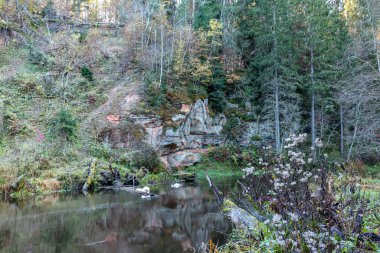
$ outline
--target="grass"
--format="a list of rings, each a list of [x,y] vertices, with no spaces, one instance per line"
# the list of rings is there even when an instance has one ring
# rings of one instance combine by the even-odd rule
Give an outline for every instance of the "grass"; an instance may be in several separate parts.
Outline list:
[[[379,178],[380,180],[380,164],[375,164],[377,165],[366,166],[365,171],[366,176],[374,177],[375,178]]]
[[[363,178],[361,181],[361,186],[363,190],[364,190],[366,194],[373,195],[380,195],[380,178]]]
[[[233,165],[232,163],[226,162],[219,162],[206,160],[201,163],[198,164],[190,167],[184,170],[186,172],[190,173],[194,173],[197,175],[197,179],[202,180],[206,180],[206,173],[213,179],[217,180],[226,177],[242,176],[244,174],[243,173],[240,166]]]

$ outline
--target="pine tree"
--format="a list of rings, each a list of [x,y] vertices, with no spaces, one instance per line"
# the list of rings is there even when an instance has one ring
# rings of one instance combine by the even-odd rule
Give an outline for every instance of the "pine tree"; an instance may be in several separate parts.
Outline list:
[[[336,6],[330,4],[323,0],[309,0],[307,1],[299,1],[300,10],[304,19],[300,33],[304,39],[302,42],[304,52],[303,72],[308,76],[305,80],[305,84],[304,88],[310,98],[310,126],[312,146],[313,146],[317,137],[317,112],[319,108],[320,122],[323,122],[323,112],[329,97],[331,98],[333,89],[337,81],[337,63],[343,52],[343,47],[346,43],[347,35],[347,30]]]
[[[247,52],[243,52],[244,55],[248,55],[247,62],[249,83],[253,86],[255,104],[259,108],[258,115],[264,115],[263,119],[272,122],[275,130],[274,134],[276,142],[276,150],[280,153],[282,131],[292,132],[299,128],[299,107],[298,109],[299,98],[296,92],[298,80],[297,74],[295,66],[294,41],[292,34],[293,20],[291,16],[292,3],[286,0],[275,0],[269,1],[260,0],[244,2],[243,11],[243,17],[240,25],[242,36],[241,44]]]

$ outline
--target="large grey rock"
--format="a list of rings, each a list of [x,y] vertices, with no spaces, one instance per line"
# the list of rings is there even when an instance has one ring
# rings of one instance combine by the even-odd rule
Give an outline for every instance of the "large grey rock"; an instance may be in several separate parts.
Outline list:
[[[200,162],[201,160],[202,151],[198,150],[184,150],[186,151],[181,151],[167,155],[168,156],[163,156],[162,159],[167,165],[171,167],[178,168],[187,167],[195,164]]]
[[[218,146],[224,143],[224,137],[222,133],[223,126],[226,122],[225,115],[219,115],[215,117],[210,117],[207,100],[199,100],[188,110],[184,111],[180,114],[173,115],[171,119],[175,127],[168,127],[164,128],[163,123],[154,117],[148,117],[134,116],[135,123],[140,125],[145,129],[146,135],[145,142],[157,150],[157,152],[165,158],[163,159],[169,167],[184,167],[189,166],[199,161],[201,157],[200,151],[210,146]]]
[[[193,106],[185,105],[182,106],[181,113],[173,115],[169,124],[165,124],[158,116],[152,115],[140,115],[130,114],[108,115],[107,119],[114,125],[110,128],[102,133],[103,141],[110,144],[114,147],[132,147],[139,140],[135,140],[133,132],[141,128],[144,135],[142,141],[156,150],[159,155],[163,157],[163,161],[170,167],[186,167],[198,162],[201,158],[201,154],[210,146],[218,146],[224,144],[224,137],[222,133],[223,127],[226,123],[226,119],[224,115],[210,116],[207,100],[198,100]],[[132,129],[125,128],[120,123],[123,117],[125,122],[132,126]]]
[[[243,134],[238,140],[238,144],[242,146],[247,146],[251,144],[252,144],[253,140],[252,140],[254,136],[260,137],[263,140],[273,139],[273,125],[268,121],[263,121],[265,122],[257,123],[259,122],[254,122],[248,123],[246,129],[244,129]]]

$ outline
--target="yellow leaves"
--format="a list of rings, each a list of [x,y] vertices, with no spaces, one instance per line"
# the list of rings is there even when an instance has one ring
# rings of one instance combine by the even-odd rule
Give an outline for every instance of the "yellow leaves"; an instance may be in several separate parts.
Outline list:
[[[195,81],[200,82],[206,85],[210,83],[211,81],[212,72],[211,68],[211,64],[208,60],[202,63],[198,58],[196,58],[192,60],[192,62],[193,76],[195,80]]]
[[[209,37],[213,37],[220,36],[223,34],[223,27],[222,23],[215,19],[211,19],[209,22],[209,25],[210,29],[207,34]]]
[[[209,241],[209,253],[218,253],[218,251],[217,246],[213,243],[211,239]]]
[[[238,75],[231,73],[233,74],[230,74],[226,76],[227,78],[227,82],[228,84],[232,84],[237,82],[240,81],[241,77]]]
[[[173,68],[174,72],[179,74],[179,75],[183,73],[184,71],[184,43],[181,41],[179,41],[177,48],[175,52],[174,64]]]
[[[222,23],[215,19],[211,19],[209,22],[209,25],[210,29],[207,33],[207,37],[211,39],[211,42],[212,46],[218,47],[221,46],[221,37],[223,33],[223,27]]]

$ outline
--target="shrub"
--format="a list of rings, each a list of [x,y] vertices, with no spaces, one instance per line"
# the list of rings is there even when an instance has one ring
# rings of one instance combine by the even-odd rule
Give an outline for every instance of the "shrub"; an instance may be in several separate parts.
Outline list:
[[[165,92],[166,92],[164,88],[161,87],[161,88],[157,86],[152,84],[153,85],[149,85],[146,89],[146,92],[147,100],[150,106],[155,107],[159,107],[163,105],[166,101]]]
[[[7,177],[14,177],[24,175],[31,177],[36,177],[40,175],[41,171],[51,169],[53,166],[52,160],[48,158],[47,150],[45,146],[39,143],[37,143],[33,140],[34,141],[23,142],[19,142],[17,146],[11,149],[5,150],[1,157],[0,162],[0,175],[4,175]]]
[[[374,177],[379,176],[380,176],[380,164],[376,164],[378,165],[366,166],[365,171],[366,176]]]
[[[95,157],[99,158],[110,159],[113,155],[114,153],[110,145],[109,144],[99,143],[91,143],[89,149],[90,154]]]
[[[150,147],[144,146],[137,150],[133,150],[124,154],[122,158],[127,164],[130,167],[140,169],[146,169],[150,171],[151,172],[156,172],[160,167],[160,161],[158,156],[156,152]]]
[[[362,242],[365,235],[378,236],[367,232],[374,231],[376,226],[371,225],[377,218],[371,216],[371,210],[378,207],[364,198],[357,186],[356,180],[350,175],[340,174],[335,181],[334,164],[330,163],[327,155],[322,153],[323,144],[318,138],[315,144],[316,149],[312,148],[309,152],[304,152],[302,145],[306,139],[306,134],[297,136],[293,135],[285,140],[284,152],[278,156],[268,147],[264,148],[264,153],[258,164],[259,171],[265,171],[269,176],[270,181],[263,187],[263,179],[258,179],[256,168],[252,166],[244,169],[244,180],[243,193],[249,201],[254,202],[253,209],[257,209],[256,203],[263,201],[258,211],[266,214],[265,228],[260,232],[262,236],[258,241],[250,243],[255,252],[269,251],[283,252],[361,252]],[[256,189],[265,188],[265,192]]]
[[[65,108],[61,108],[61,109],[53,119],[51,124],[53,129],[52,133],[67,140],[68,141],[72,141],[75,139],[77,130],[77,121],[69,110]]]
[[[232,117],[228,119],[226,124],[223,128],[223,133],[226,134],[228,139],[234,142],[238,140],[241,135],[243,134],[244,130],[243,123],[242,123],[240,118],[236,117]]]
[[[86,41],[87,37],[87,33],[83,32],[82,31],[79,35],[79,38],[78,39],[80,43],[84,43]]]
[[[35,92],[40,95],[44,94],[43,90],[42,81],[41,77],[38,74],[34,73],[26,72],[22,72],[18,74],[11,80],[12,85],[13,84],[17,86],[15,87],[19,87],[20,91],[23,93],[28,93]]]
[[[90,67],[84,66],[81,69],[81,75],[89,81],[90,81],[90,82],[94,80],[93,76],[93,72],[88,68]]]
[[[244,166],[250,163],[251,164],[256,164],[258,160],[257,154],[257,150],[255,148],[251,147],[247,148],[243,148],[235,145],[225,145],[227,146],[218,147],[212,150],[208,153],[208,157],[215,161],[220,162],[227,162],[232,164],[236,166]]]
[[[29,61],[33,64],[42,66],[46,66],[49,62],[48,57],[42,52],[32,47],[30,47],[29,50]]]

